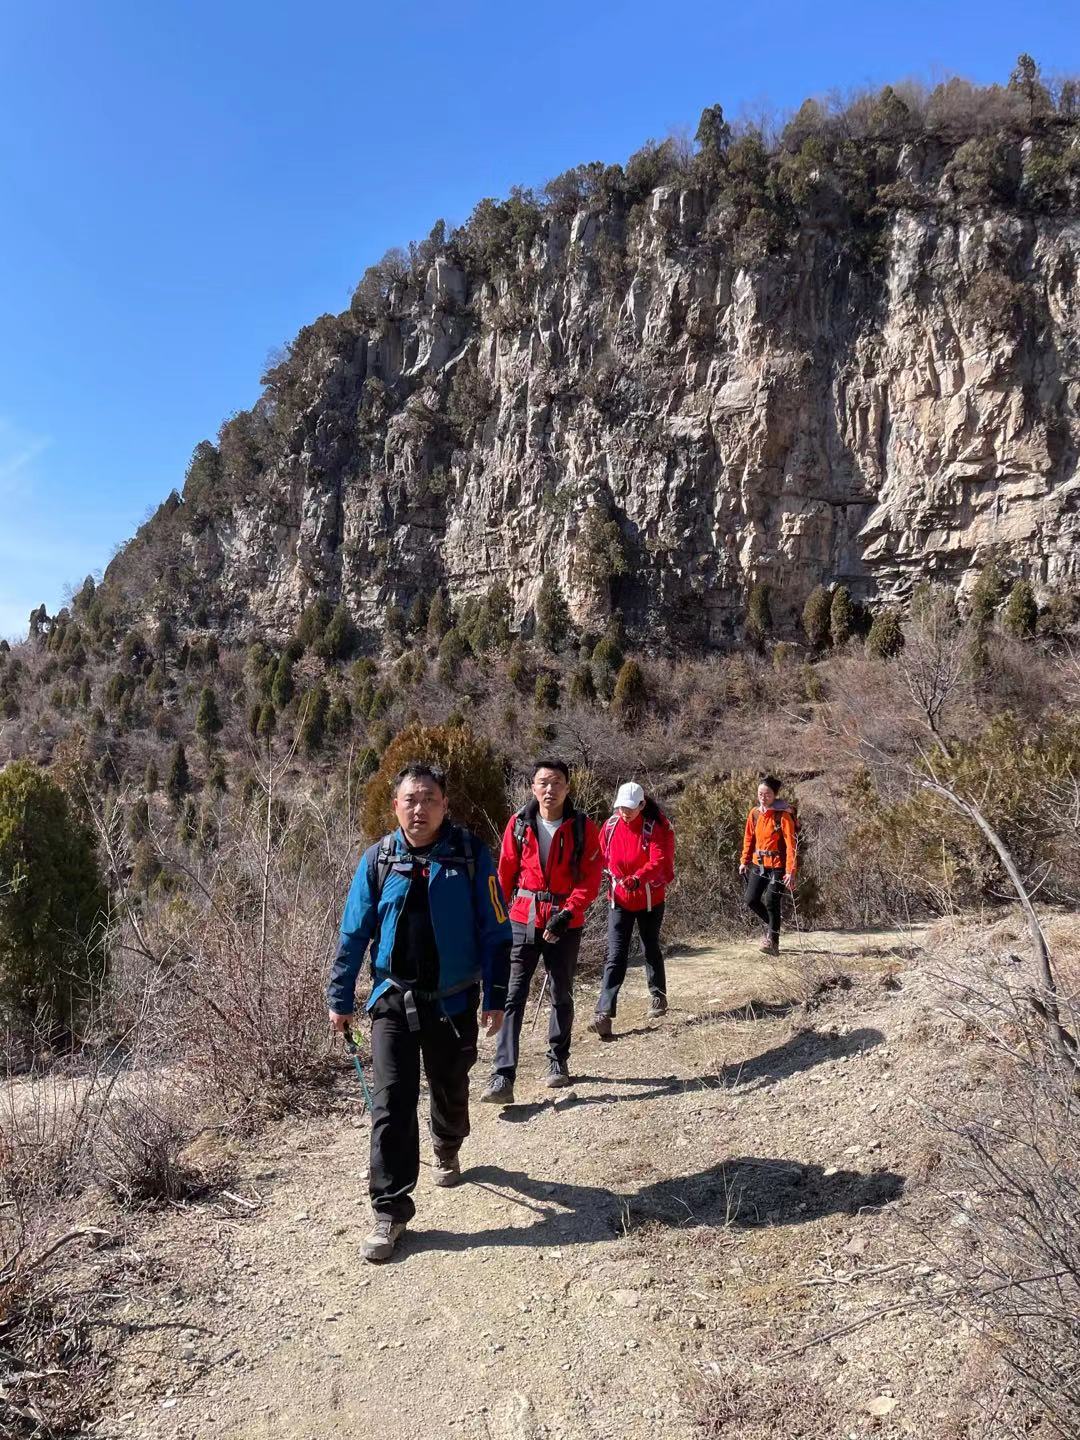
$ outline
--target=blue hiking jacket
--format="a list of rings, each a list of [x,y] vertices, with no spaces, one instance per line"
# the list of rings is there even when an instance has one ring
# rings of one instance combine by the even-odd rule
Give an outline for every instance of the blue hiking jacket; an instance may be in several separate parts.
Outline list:
[[[471,837],[475,871],[471,890],[460,829],[447,823],[426,859],[429,868],[428,899],[439,958],[439,989],[436,996],[447,1014],[460,1013],[467,1004],[467,991],[477,983],[483,986],[483,1010],[504,1010],[509,973],[512,931],[490,850],[481,840]],[[357,977],[370,945],[374,987],[366,1007],[369,1011],[393,982],[391,969],[397,921],[412,882],[410,876],[393,869],[387,873],[381,895],[376,899],[377,859],[382,839],[364,853],[350,888],[342,920],[339,944],[328,986],[329,1007],[338,1014],[353,1014]],[[412,856],[400,828],[385,838],[404,861]]]

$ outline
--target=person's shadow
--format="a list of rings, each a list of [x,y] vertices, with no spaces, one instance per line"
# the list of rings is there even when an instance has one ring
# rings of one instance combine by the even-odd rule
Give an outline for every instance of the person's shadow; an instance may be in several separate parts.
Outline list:
[[[866,1027],[840,1034],[810,1030],[795,1033],[786,1040],[750,1059],[724,1065],[715,1077],[715,1084],[726,1088],[753,1089],[765,1088],[823,1063],[850,1058],[882,1043],[886,1037],[880,1030]]]
[[[889,1170],[827,1170],[820,1165],[753,1157],[736,1157],[691,1175],[649,1184],[628,1195],[601,1187],[544,1181],[496,1166],[476,1166],[465,1172],[464,1181],[488,1190],[535,1216],[531,1223],[514,1224],[463,1234],[439,1230],[413,1231],[406,1254],[435,1250],[457,1250],[487,1246],[561,1246],[598,1243],[647,1224],[669,1227],[701,1226],[745,1228],[806,1223],[836,1213],[855,1215],[897,1199],[904,1189],[905,1177]]]
[[[882,1043],[885,1037],[880,1030],[867,1027],[840,1034],[811,1030],[798,1032],[779,1044],[750,1059],[724,1065],[715,1075],[681,1078],[673,1075],[656,1077],[623,1077],[579,1075],[574,1078],[572,1090],[557,1093],[549,1099],[508,1106],[500,1110],[500,1121],[512,1124],[527,1123],[548,1108],[567,1109],[590,1105],[607,1104],[622,1100],[647,1101],[690,1092],[723,1088],[754,1090],[767,1087],[822,1064],[852,1057]],[[578,1095],[577,1086],[597,1085],[625,1087],[616,1093],[607,1089]]]

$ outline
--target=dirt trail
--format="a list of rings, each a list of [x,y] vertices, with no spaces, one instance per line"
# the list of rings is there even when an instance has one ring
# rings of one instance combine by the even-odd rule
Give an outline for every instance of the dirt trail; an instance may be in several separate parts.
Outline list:
[[[802,1270],[845,1246],[861,1217],[882,1236],[903,1183],[899,1137],[907,1098],[896,1089],[895,1041],[921,1001],[902,1006],[880,977],[903,968],[919,947],[917,934],[815,935],[772,963],[745,945],[690,945],[673,954],[668,975],[673,1009],[662,1022],[648,1022],[641,969],[631,969],[614,1042],[585,1034],[592,990],[579,993],[571,1090],[553,1095],[539,1086],[545,1017],[527,1039],[516,1106],[504,1112],[474,1103],[473,1133],[462,1154],[467,1183],[447,1192],[432,1186],[425,1153],[414,1223],[393,1262],[376,1268],[356,1259],[366,1222],[367,1126],[354,1102],[355,1077],[343,1072],[335,1116],[281,1125],[243,1163],[231,1191],[257,1210],[225,1197],[155,1221],[139,1240],[140,1258],[167,1278],[152,1306],[137,1298],[117,1307],[115,1319],[128,1338],[103,1434],[271,1440],[452,1436],[470,1440],[689,1440],[695,1432],[686,1401],[687,1373],[714,1352],[726,1305],[744,1324],[767,1325],[787,1286],[796,1231]],[[853,991],[834,990],[809,1014],[800,1003],[819,982],[839,972],[858,979]],[[852,1369],[854,1407],[887,1380]],[[487,1040],[474,1079],[485,1076],[493,1042]],[[801,1290],[798,1309],[825,1297],[822,1291]]]

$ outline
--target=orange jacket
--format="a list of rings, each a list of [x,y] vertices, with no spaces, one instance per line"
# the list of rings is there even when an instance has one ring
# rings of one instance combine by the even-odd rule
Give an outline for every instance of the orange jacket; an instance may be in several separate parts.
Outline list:
[[[766,811],[755,805],[747,816],[740,865],[758,865],[768,869],[779,869],[792,876],[796,875],[798,842],[792,809],[786,801],[778,800]]]

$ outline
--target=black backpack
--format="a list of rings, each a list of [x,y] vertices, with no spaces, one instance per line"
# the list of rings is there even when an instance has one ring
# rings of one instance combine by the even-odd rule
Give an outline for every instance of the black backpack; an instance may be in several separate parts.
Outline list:
[[[372,957],[377,953],[381,929],[381,920],[378,916],[378,907],[382,892],[389,874],[400,864],[402,868],[411,870],[413,862],[397,849],[395,833],[390,833],[369,849],[367,859],[369,882],[376,908],[376,927],[370,943]],[[461,843],[461,853],[438,857],[441,865],[464,865],[468,874],[471,896],[476,871],[475,842],[470,832],[454,825],[453,834]]]
[[[377,905],[388,876],[398,863],[404,865],[407,857],[397,850],[396,833],[390,833],[382,838],[369,854],[368,863],[369,882]],[[456,825],[453,829],[453,836],[461,844],[461,853],[438,857],[440,864],[445,866],[462,865],[466,868],[471,888],[475,878],[476,866],[474,839],[470,832]]]

